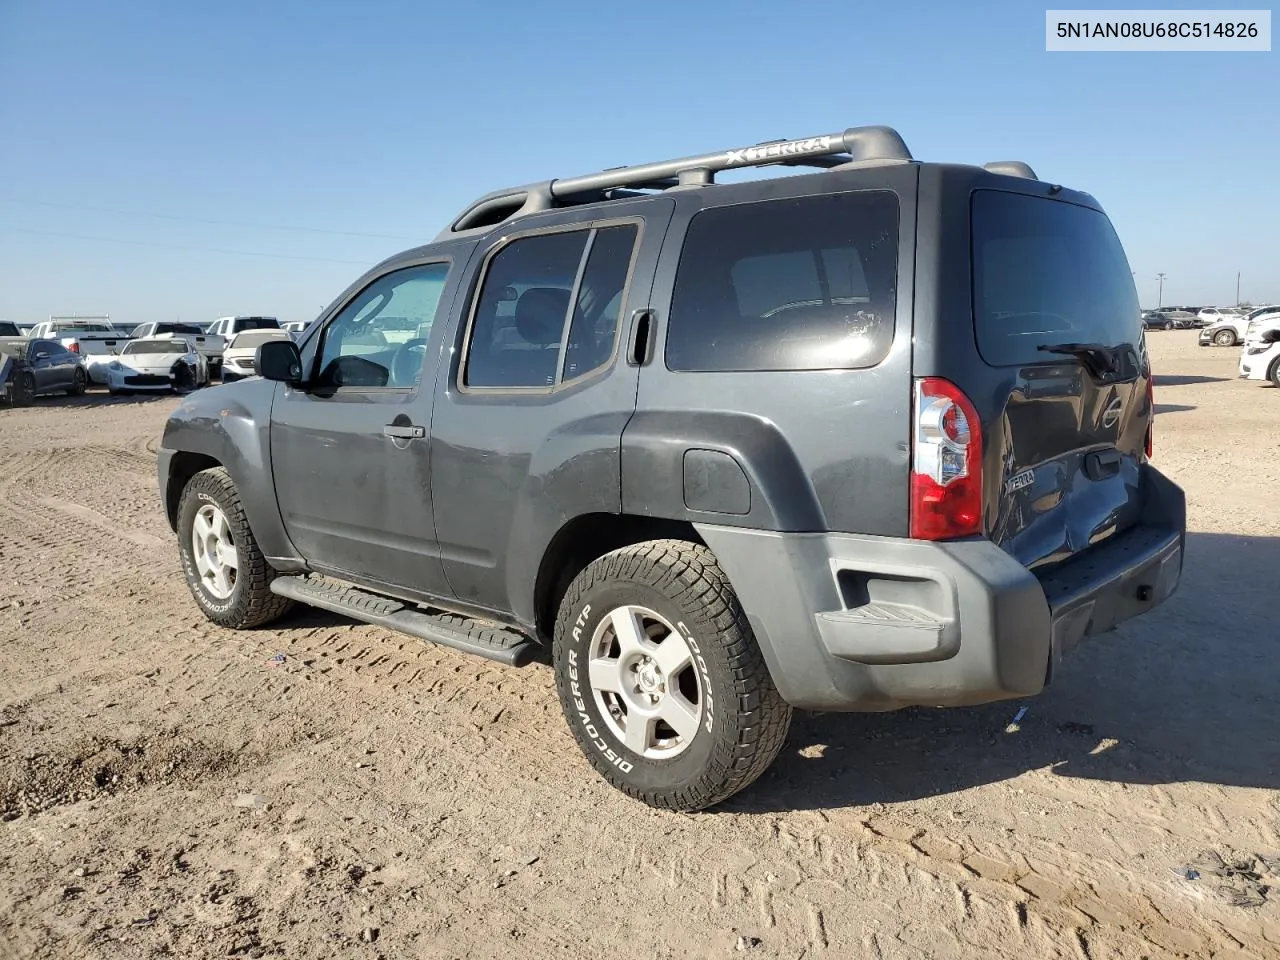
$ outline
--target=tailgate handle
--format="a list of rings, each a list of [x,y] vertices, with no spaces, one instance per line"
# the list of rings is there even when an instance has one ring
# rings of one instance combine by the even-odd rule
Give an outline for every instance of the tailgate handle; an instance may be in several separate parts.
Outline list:
[[[1115,475],[1119,472],[1121,461],[1121,456],[1118,450],[1111,450],[1094,452],[1087,455],[1085,459],[1085,473],[1091,480],[1099,481]]]

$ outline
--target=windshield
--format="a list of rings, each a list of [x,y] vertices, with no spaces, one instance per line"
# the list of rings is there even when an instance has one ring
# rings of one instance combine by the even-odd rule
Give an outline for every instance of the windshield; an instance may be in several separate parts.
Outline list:
[[[987,363],[998,366],[1046,362],[1046,354],[1039,347],[1078,343],[1137,346],[1141,339],[1140,311],[1132,275],[1124,251],[1107,217],[1099,211],[1065,202],[988,190],[975,191],[972,202],[973,314],[979,349]]]
[[[131,342],[125,346],[123,353],[131,355],[144,354],[172,354],[176,355],[185,354],[188,349],[186,343],[180,340],[144,340]]]
[[[157,333],[171,333],[197,335],[203,335],[204,329],[194,324],[172,323],[164,323],[157,326]]]
[[[264,329],[279,329],[279,323],[275,318],[263,317],[248,317],[244,318],[238,318],[235,322],[235,328],[241,331]]]

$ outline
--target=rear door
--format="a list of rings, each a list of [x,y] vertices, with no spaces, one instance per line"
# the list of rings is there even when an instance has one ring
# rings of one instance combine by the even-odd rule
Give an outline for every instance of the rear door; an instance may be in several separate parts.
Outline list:
[[[981,188],[971,195],[973,325],[978,353],[988,370],[982,395],[972,397],[981,409],[985,438],[984,488],[989,537],[1029,567],[1056,563],[1134,524],[1141,505],[1140,466],[1144,461],[1152,416],[1149,364],[1132,274],[1120,242],[1105,214],[1088,206],[1044,197]]]
[[[432,460],[433,492],[442,554],[448,579],[457,596],[470,604],[501,612],[517,611],[532,599],[520,592],[521,560],[537,552],[558,525],[582,513],[617,513],[620,508],[619,450],[623,428],[636,409],[637,369],[622,357],[634,312],[648,307],[653,270],[674,205],[668,200],[650,199],[635,203],[615,201],[604,209],[567,210],[520,222],[519,230],[486,239],[465,280],[471,298],[463,315],[460,355],[437,384]]]

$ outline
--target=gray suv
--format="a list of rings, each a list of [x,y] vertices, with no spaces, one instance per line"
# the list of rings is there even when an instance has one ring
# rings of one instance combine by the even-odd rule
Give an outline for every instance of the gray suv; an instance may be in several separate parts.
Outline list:
[[[846,712],[976,704],[1040,693],[1071,646],[1165,601],[1180,580],[1186,522],[1183,492],[1151,466],[1152,380],[1132,275],[1110,221],[1090,196],[1041,181],[1019,161],[970,166],[915,162],[895,130],[870,126],[802,140],[777,141],[497,191],[472,203],[431,243],[387,259],[350,285],[300,339],[262,343],[255,377],[189,395],[164,427],[158,486],[195,602],[212,621],[237,630],[267,624],[298,601],[514,666],[550,662],[567,722],[588,760],[612,785],[653,806],[693,810],[720,802],[757,779],[783,746],[793,708]],[[798,175],[717,184],[722,170],[767,166],[808,168]]]

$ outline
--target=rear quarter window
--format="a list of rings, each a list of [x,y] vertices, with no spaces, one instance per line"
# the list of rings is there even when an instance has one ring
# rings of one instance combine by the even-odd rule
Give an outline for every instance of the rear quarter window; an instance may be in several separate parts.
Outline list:
[[[670,311],[665,356],[666,364],[672,371],[787,371],[868,367],[883,361],[892,342],[896,304],[899,205],[896,195],[887,191],[864,191],[763,201],[706,209],[691,219],[679,261]]]
[[[974,191],[971,202],[974,327],[979,350],[987,364],[1000,366],[1047,362],[1058,359],[1038,348],[1071,343],[1129,344],[1138,347],[1142,339],[1141,316],[1134,282],[1122,245],[1105,213],[1063,201],[988,190]]]

